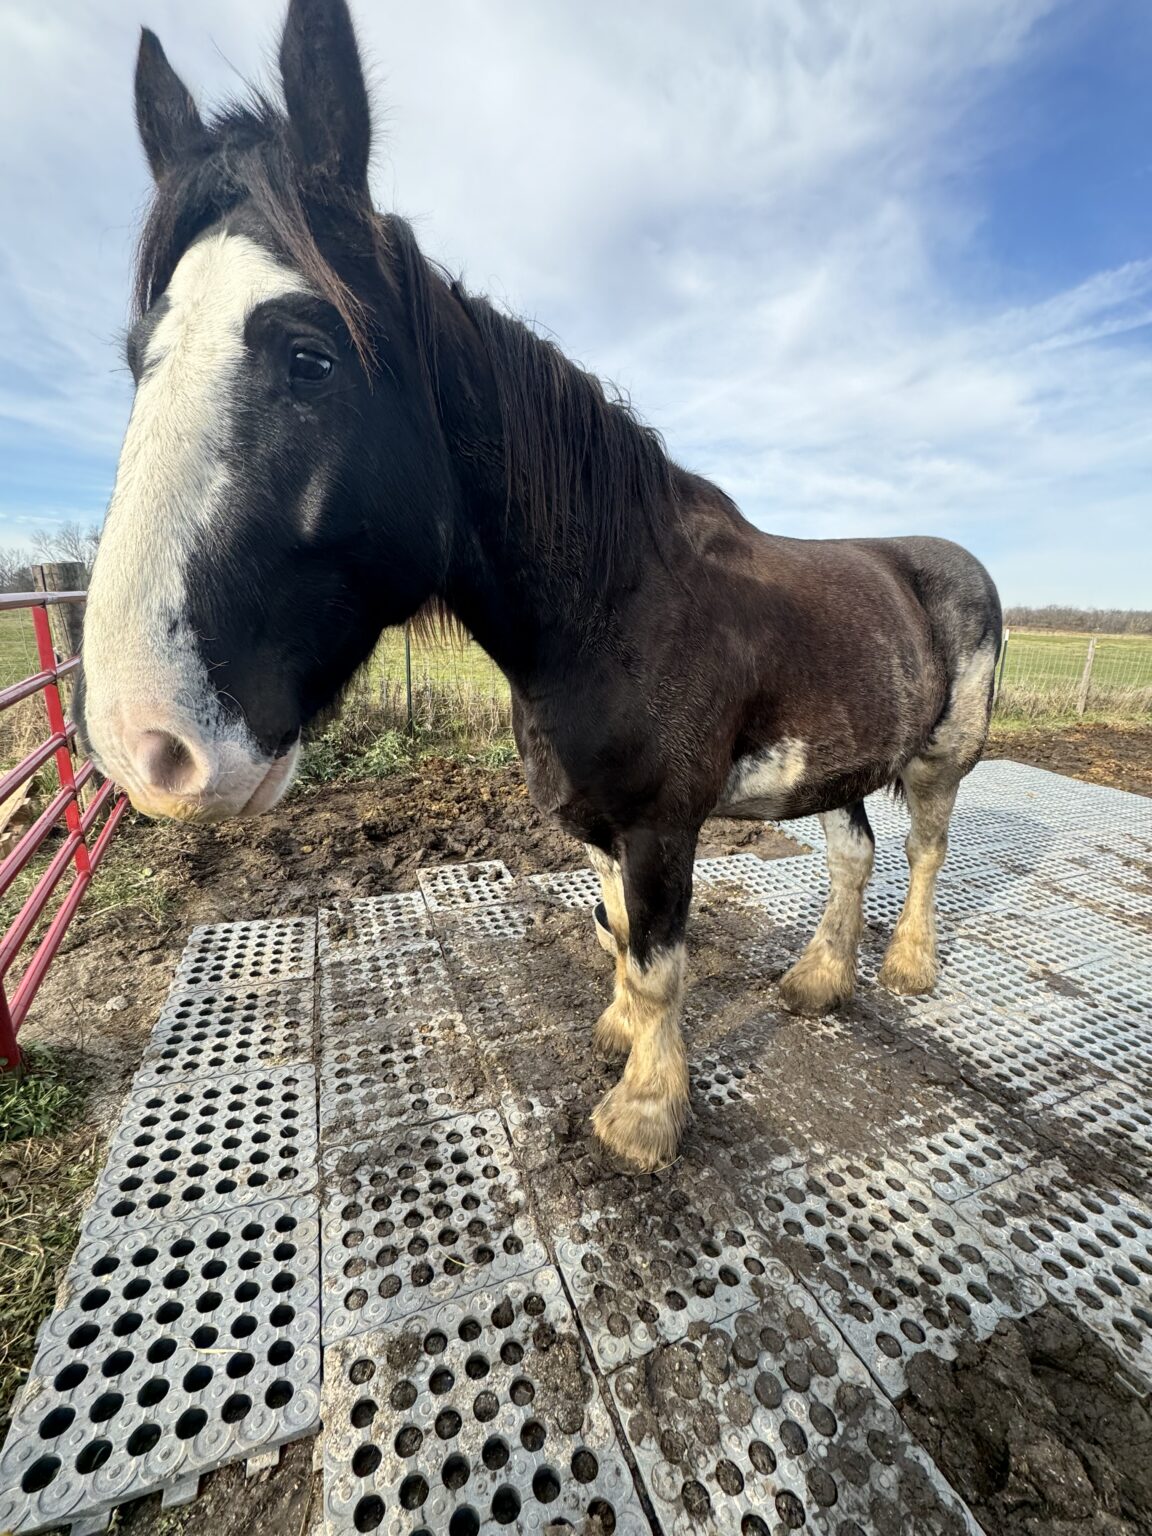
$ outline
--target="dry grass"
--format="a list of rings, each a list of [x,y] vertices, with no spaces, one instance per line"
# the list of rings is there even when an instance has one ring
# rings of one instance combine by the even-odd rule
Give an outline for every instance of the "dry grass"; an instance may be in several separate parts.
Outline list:
[[[0,1076],[0,1431],[10,1415],[12,1399],[25,1377],[34,1353],[37,1328],[54,1303],[55,1293],[75,1247],[84,1200],[100,1166],[102,1139],[91,1127],[79,1124],[84,1095],[61,1056],[47,1052],[29,1052],[22,1072]]]

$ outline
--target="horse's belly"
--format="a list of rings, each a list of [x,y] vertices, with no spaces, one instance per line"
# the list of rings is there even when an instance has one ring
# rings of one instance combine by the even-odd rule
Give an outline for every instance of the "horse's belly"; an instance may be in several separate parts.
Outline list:
[[[739,818],[772,820],[785,815],[788,806],[794,802],[805,781],[809,755],[805,743],[795,738],[784,738],[769,748],[740,758],[733,764],[723,791],[712,814]]]

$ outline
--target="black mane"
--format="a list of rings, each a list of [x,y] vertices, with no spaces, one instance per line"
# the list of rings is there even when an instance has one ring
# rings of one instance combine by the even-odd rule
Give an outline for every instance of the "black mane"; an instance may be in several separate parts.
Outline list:
[[[138,246],[134,299],[137,316],[144,314],[164,291],[182,254],[197,237],[232,212],[247,204],[265,222],[305,278],[337,309],[368,371],[381,367],[379,340],[372,324],[373,296],[336,272],[334,259],[349,270],[366,272],[404,305],[420,372],[438,402],[445,386],[438,360],[445,342],[445,297],[456,306],[455,322],[472,325],[491,369],[502,431],[503,469],[508,506],[516,508],[542,559],[573,552],[579,566],[596,570],[614,564],[627,538],[640,526],[656,530],[676,514],[677,476],[658,433],[638,419],[631,406],[520,319],[503,312],[484,296],[474,295],[422,254],[410,225],[397,215],[369,215],[337,197],[320,204],[301,188],[286,117],[272,101],[254,91],[247,102],[226,108],[207,123],[199,150],[171,170],[159,183]]]

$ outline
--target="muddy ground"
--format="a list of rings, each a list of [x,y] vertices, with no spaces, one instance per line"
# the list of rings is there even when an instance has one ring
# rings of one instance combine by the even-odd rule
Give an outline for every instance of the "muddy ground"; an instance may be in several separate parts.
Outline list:
[[[1152,725],[1109,725],[1093,723],[1056,729],[1040,727],[1028,728],[996,726],[985,756],[992,758],[1010,758],[1072,777],[1152,796]]]
[[[338,899],[413,887],[422,865],[499,857],[517,874],[577,867],[584,861],[579,845],[544,822],[529,803],[518,765],[494,770],[450,760],[433,760],[388,779],[298,792],[270,819],[201,830],[131,821],[116,844],[115,858],[148,873],[167,898],[150,913],[132,905],[81,914],[45,984],[21,1038],[66,1050],[91,1084],[90,1119],[106,1130],[119,1109],[192,924],[309,912]],[[862,1150],[910,1101],[930,1116],[938,1085],[956,1081],[952,1066],[908,1045],[874,999],[851,1016],[853,1069],[846,1072],[841,1025],[816,1027],[778,1015],[773,984],[808,936],[801,930],[746,933],[747,915],[703,894],[693,926],[693,985],[686,1024],[693,1058],[696,1116],[685,1147],[689,1159],[710,1165],[749,1156],[742,1061],[726,1048],[737,1022],[763,1015],[755,1068],[771,1077],[773,1060],[789,1063],[775,1102],[781,1136],[842,1143],[846,1128],[858,1128]],[[978,1513],[994,1536],[1123,1536],[1152,1529],[1129,1518],[1133,1483],[1081,1434],[1064,1380],[1024,1332],[915,1384],[908,1419],[929,1445],[976,1469]],[[613,1179],[611,1168],[588,1166],[587,1114],[615,1074],[585,1051],[520,1062],[513,1028],[492,1071],[533,1083],[555,1155],[540,1192],[577,1213],[583,1187]],[[237,1468],[207,1480],[204,1495],[186,1512],[161,1514],[153,1498],[123,1518],[135,1536],[240,1530],[289,1532],[307,1531],[316,1511],[309,1446],[287,1453],[283,1468],[236,1498],[244,1476]],[[604,981],[590,951],[585,917],[553,910],[538,926],[530,981],[506,969],[498,979],[502,1019],[543,998],[595,1017]],[[990,752],[1152,794],[1152,733],[1086,726],[1055,736],[1016,732],[997,741]],[[999,1405],[998,1393],[1050,1428],[1031,1461],[1016,1420],[997,1420],[988,1445],[965,1442],[975,1397]],[[700,853],[750,852],[773,858],[799,851],[787,838],[751,823],[711,823]],[[1012,1503],[1021,1480],[1059,1462],[1072,1492],[1038,1513]],[[771,1158],[774,1142],[760,1117],[754,1157]],[[736,996],[730,962],[734,949],[746,956]],[[1015,1469],[1001,1485],[980,1467],[1006,1464]],[[1069,1446],[1086,1446],[1088,1461],[1068,1462]]]

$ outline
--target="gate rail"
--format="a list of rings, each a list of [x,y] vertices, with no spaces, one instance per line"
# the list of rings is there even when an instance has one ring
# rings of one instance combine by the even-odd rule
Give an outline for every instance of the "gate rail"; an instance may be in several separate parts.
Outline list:
[[[80,665],[79,655],[58,659],[53,644],[48,609],[55,606],[84,604],[86,592],[73,591],[0,594],[0,612],[31,609],[40,672],[0,690],[0,713],[39,692],[44,696],[49,736],[0,777],[0,806],[54,758],[58,791],[0,863],[0,900],[48,839],[60,830],[65,834],[0,941],[0,1070],[15,1068],[21,1060],[16,1035],[128,805],[127,799],[109,780],[102,783],[85,807],[80,796],[97,771],[89,759],[76,767],[73,754],[75,725],[65,719],[59,683]],[[14,990],[10,990],[9,972],[36,928],[52,896],[71,866],[74,875],[41,938],[34,946]]]

